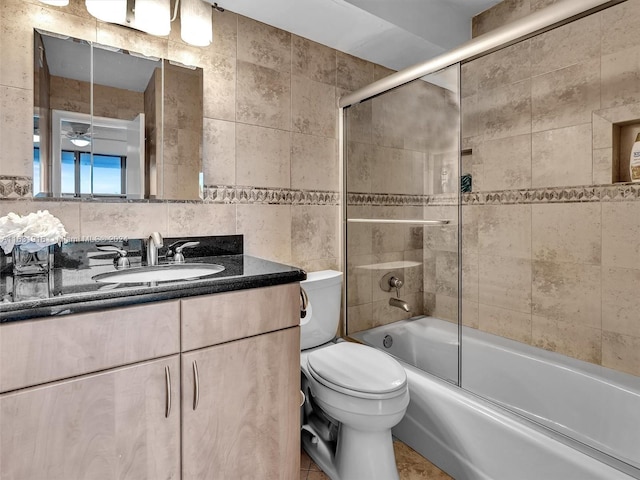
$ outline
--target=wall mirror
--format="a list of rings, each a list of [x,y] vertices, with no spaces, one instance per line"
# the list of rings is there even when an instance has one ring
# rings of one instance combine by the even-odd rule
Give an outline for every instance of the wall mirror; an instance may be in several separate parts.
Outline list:
[[[137,53],[42,31],[34,31],[34,174],[33,191],[35,197],[88,197],[106,200],[117,198],[147,199],[196,200],[202,197],[202,69],[176,64],[166,59],[150,58]]]

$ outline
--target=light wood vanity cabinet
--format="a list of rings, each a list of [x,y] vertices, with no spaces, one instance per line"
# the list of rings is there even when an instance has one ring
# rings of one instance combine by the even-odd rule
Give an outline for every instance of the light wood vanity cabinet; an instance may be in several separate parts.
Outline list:
[[[0,325],[0,392],[0,437],[0,479],[5,480],[129,480],[298,479],[299,461],[299,284],[238,291],[96,312]]]

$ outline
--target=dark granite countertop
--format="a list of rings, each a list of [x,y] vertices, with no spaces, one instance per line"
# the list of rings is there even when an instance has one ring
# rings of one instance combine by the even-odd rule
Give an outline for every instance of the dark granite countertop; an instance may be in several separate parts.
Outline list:
[[[223,271],[212,276],[195,280],[129,284],[99,283],[91,278],[97,274],[115,271],[112,254],[97,254],[78,265],[68,259],[58,262],[48,275],[15,277],[6,269],[0,276],[0,323],[43,317],[94,311],[107,308],[119,307],[222,292],[270,286],[302,281],[306,278],[306,272],[302,269],[239,253],[228,249],[219,253],[233,253],[222,255],[199,256],[187,259],[187,263],[216,263],[226,267]],[[132,256],[132,268],[140,267],[144,260]]]

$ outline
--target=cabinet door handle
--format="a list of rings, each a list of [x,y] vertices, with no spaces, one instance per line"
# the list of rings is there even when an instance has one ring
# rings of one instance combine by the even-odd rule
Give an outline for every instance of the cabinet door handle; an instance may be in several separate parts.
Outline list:
[[[165,418],[169,417],[171,410],[171,383],[170,370],[169,366],[165,366],[165,370],[166,392],[166,403]]]
[[[197,408],[199,403],[199,377],[198,373],[197,362],[194,360],[192,364],[193,369],[194,381],[194,393],[193,408],[194,412]]]

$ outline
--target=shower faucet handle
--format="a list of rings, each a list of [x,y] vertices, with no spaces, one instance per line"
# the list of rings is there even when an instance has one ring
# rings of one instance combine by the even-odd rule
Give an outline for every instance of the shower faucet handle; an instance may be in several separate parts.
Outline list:
[[[404,283],[402,279],[392,276],[389,280],[389,285],[396,290],[396,296],[399,300],[400,296],[399,294],[399,290],[403,285]]]
[[[399,298],[399,290],[404,284],[404,278],[402,272],[388,272],[381,278],[379,283],[380,287],[383,291],[390,292],[395,289],[397,298]]]

